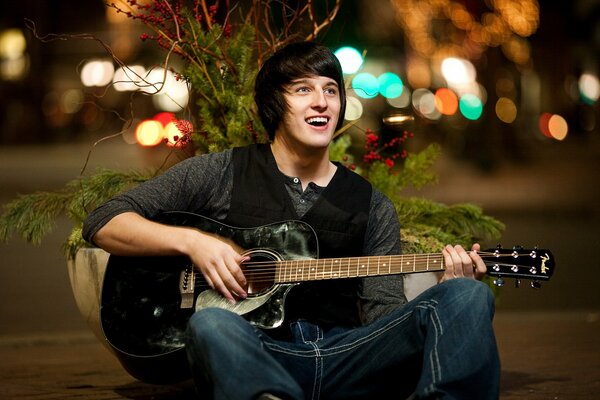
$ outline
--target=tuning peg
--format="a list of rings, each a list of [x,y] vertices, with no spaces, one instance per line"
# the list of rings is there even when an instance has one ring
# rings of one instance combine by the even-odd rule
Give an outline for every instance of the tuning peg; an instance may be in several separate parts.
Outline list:
[[[541,288],[541,285],[539,281],[531,281],[531,286],[532,288],[537,289]]]
[[[503,278],[500,277],[496,279],[493,282],[496,286],[501,287],[505,285],[505,280],[504,282]]]
[[[515,288],[519,288],[521,283],[521,280],[517,278],[515,280]]]

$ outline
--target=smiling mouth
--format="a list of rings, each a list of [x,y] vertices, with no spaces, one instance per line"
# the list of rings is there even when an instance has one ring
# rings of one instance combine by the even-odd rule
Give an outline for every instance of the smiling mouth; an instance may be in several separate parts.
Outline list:
[[[312,118],[305,119],[307,123],[313,126],[324,126],[328,123],[329,119],[330,118],[322,117],[312,117]]]

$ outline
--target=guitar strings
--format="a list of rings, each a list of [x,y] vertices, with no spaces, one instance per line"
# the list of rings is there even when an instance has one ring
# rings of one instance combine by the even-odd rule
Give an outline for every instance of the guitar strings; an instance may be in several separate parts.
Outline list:
[[[330,259],[311,259],[250,261],[243,263],[245,275],[252,278],[252,283],[283,282],[287,280],[277,280],[285,277],[289,281],[304,280],[306,275],[311,280],[327,279],[332,277],[343,278],[362,277],[372,275],[377,275],[377,273],[370,274],[371,270],[381,271],[381,275],[417,272],[435,272],[445,270],[444,264],[439,264],[434,268],[419,270],[409,268],[397,270],[403,265],[402,258],[411,258],[410,264],[416,265],[420,262],[432,261],[432,257],[444,258],[440,252],[422,255],[405,255],[369,256],[360,258],[379,259],[383,258],[391,261],[385,267],[377,266],[367,266],[368,272],[361,271],[358,264],[352,269],[348,265],[343,267],[344,271],[340,272],[341,266],[323,265],[332,260],[352,260],[352,258]],[[487,252],[480,252],[479,255],[483,257],[492,257],[496,265],[503,267],[530,268],[530,265],[521,265],[513,263],[499,262],[495,253]],[[293,269],[277,276],[277,271],[282,267],[287,268],[296,263]],[[303,265],[303,261],[312,265],[307,269]],[[345,273],[350,270],[357,273]]]

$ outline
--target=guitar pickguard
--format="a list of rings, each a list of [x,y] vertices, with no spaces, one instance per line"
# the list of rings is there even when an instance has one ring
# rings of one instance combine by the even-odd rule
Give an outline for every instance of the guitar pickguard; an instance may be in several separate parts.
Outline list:
[[[266,329],[270,329],[280,327],[284,320],[284,310],[285,298],[287,294],[295,284],[278,284],[269,289],[266,293],[253,296],[251,295],[247,298],[243,300],[238,300],[235,304],[229,303],[224,297],[214,290],[206,290],[200,293],[197,297],[195,311],[210,307],[216,307],[228,310],[244,317],[252,324],[258,327]]]

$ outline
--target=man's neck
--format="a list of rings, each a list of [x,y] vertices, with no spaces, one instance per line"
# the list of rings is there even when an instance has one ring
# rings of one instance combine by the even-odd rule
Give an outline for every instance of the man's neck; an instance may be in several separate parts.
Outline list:
[[[285,175],[299,178],[302,184],[303,190],[311,182],[324,187],[329,183],[336,171],[336,166],[330,162],[328,148],[318,149],[312,149],[304,151],[300,151],[296,148],[292,148],[287,146],[276,138],[271,145],[271,149],[279,170]]]

